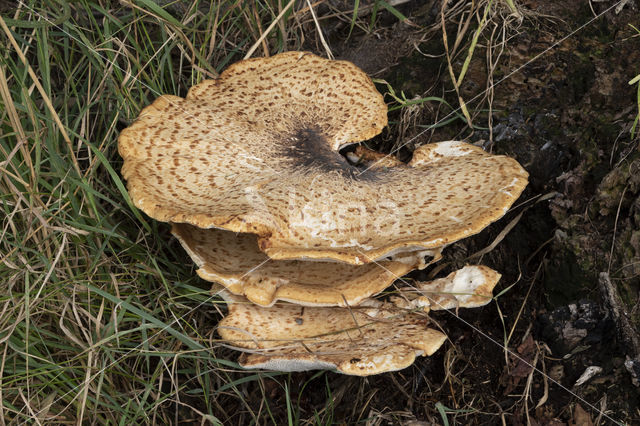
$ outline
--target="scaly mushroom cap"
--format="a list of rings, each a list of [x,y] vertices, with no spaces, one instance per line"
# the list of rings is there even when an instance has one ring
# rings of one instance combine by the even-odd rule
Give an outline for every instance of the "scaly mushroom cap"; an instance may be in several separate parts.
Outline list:
[[[218,332],[224,341],[250,351],[241,355],[240,364],[247,368],[258,368],[281,371],[299,371],[317,369],[335,369],[342,373],[363,376],[402,369],[412,364],[416,356],[433,354],[447,338],[443,333],[427,327],[429,321],[426,316],[397,309],[384,308],[369,299],[369,307],[341,308],[304,307],[288,304],[278,304],[270,308],[260,307],[236,296],[226,295],[230,314],[220,322]]]
[[[199,268],[197,272],[203,279],[221,284],[236,295],[245,295],[251,302],[265,306],[270,306],[278,300],[287,301],[306,306],[350,306],[358,304],[364,299],[382,291],[397,278],[420,266],[426,253],[402,253],[400,261],[387,260],[365,265],[353,265],[333,262],[288,260],[273,261],[258,249],[257,236],[253,234],[236,234],[232,232],[216,229],[202,229],[186,224],[174,224],[172,231]]]
[[[387,124],[385,103],[368,76],[350,62],[326,60],[305,52],[289,52],[266,58],[247,60],[232,65],[215,80],[207,80],[193,87],[185,99],[164,95],[142,111],[136,122],[120,134],[119,151],[125,161],[122,172],[135,205],[157,220],[190,223],[202,228],[218,228],[259,235],[259,247],[273,259],[331,259],[359,265],[386,257],[388,253],[439,247],[478,232],[505,213],[527,184],[527,174],[514,159],[492,155],[462,142],[445,142],[418,147],[410,164],[391,162],[364,170],[350,164],[337,150],[346,145],[373,137]]]

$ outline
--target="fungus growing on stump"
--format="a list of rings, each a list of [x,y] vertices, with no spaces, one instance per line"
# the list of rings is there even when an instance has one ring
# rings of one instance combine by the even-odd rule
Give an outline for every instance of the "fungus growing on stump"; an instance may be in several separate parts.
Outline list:
[[[287,52],[269,57],[236,62],[214,80],[207,80],[191,88],[185,99],[164,94],[140,113],[138,120],[120,134],[118,149],[125,162],[122,169],[133,204],[155,219],[173,223],[173,232],[198,266],[199,276],[225,286],[224,296],[229,304],[229,315],[220,323],[219,334],[226,340],[253,353],[242,355],[243,365],[273,369],[334,368],[344,373],[364,375],[404,368],[418,355],[432,354],[446,338],[440,332],[427,328],[429,308],[476,306],[488,302],[500,274],[483,267],[465,268],[440,280],[401,289],[387,301],[372,299],[398,277],[426,266],[425,255],[437,261],[444,246],[478,232],[503,215],[526,187],[528,174],[513,158],[488,154],[479,148],[456,140],[419,146],[408,164],[359,146],[344,157],[339,150],[377,135],[387,124],[387,106],[367,75],[350,62],[327,60],[306,52]],[[282,334],[294,320],[296,334]],[[311,316],[293,318],[298,311]],[[239,322],[241,317],[251,319],[247,325]],[[283,347],[283,338],[295,340]],[[332,319],[322,325],[322,316]]]
[[[427,282],[417,282],[399,289],[397,295],[392,298],[394,305],[408,309],[421,308],[427,310],[437,310],[457,308],[472,308],[484,306],[492,300],[492,293],[493,289],[501,277],[499,273],[483,265],[467,266],[450,274],[446,277]]]

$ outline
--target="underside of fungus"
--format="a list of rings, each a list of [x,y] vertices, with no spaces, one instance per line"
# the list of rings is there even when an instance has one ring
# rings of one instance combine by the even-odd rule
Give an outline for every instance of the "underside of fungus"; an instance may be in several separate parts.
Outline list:
[[[243,61],[231,66],[216,80],[207,80],[193,87],[185,98],[165,95],[143,110],[135,123],[120,134],[119,151],[125,161],[122,172],[135,205],[158,220],[257,235],[259,248],[273,259],[324,259],[364,265],[395,253],[437,248],[473,234],[502,216],[526,186],[528,175],[514,159],[488,154],[481,149],[461,142],[443,142],[419,147],[408,164],[382,160],[363,168],[351,163],[337,151],[346,145],[368,139],[378,134],[387,123],[387,107],[368,76],[348,61],[330,61],[305,52],[288,52],[271,57]]]
[[[284,260],[273,261],[258,249],[257,238],[255,234],[236,234],[232,232],[216,229],[202,229],[186,224],[173,224],[172,232],[178,239],[199,268],[197,272],[204,279],[221,284],[234,294],[246,296],[251,302],[268,307],[278,300],[291,302],[307,306],[343,306],[356,305],[364,299],[380,292],[391,284],[397,278],[423,265],[424,257],[431,252],[403,253],[397,256],[397,260],[388,260],[362,265],[318,261]]]
[[[240,356],[240,362],[244,367],[283,371],[296,371],[316,369],[334,369],[342,373],[363,376],[402,369],[412,364],[418,355],[428,356],[434,353],[447,338],[444,334],[429,327],[430,321],[426,315],[430,305],[434,309],[445,309],[449,307],[470,307],[488,303],[493,288],[500,277],[498,273],[482,266],[468,266],[441,279],[424,283],[414,283],[410,288],[404,289],[389,302],[366,298],[359,306],[343,307],[305,307],[287,303],[278,303],[271,307],[258,306],[241,297],[232,295],[224,290],[220,293],[228,301],[229,313],[219,324],[218,332],[224,341],[245,352]],[[428,297],[432,303],[424,303],[419,297]]]

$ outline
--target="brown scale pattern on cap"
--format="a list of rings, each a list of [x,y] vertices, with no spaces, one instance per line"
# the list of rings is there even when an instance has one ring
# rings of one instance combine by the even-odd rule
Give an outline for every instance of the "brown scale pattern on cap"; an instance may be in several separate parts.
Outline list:
[[[383,258],[389,253],[408,247],[434,248],[443,246],[478,232],[490,223],[501,217],[526,187],[528,174],[516,161],[508,157],[491,155],[473,145],[453,141],[426,145],[417,149],[411,162],[407,165],[375,170],[378,181],[341,181],[331,177],[317,176],[309,193],[289,216],[288,228],[280,230],[260,239],[261,248],[273,259],[300,258],[332,258],[355,264],[364,263]],[[312,243],[303,248],[291,235],[305,235],[305,241]],[[323,209],[324,205],[331,205],[331,212]]]
[[[512,159],[488,154],[477,148],[454,141],[420,147],[408,165],[386,162],[363,173],[340,156],[336,150],[347,144],[364,140],[378,134],[386,124],[386,106],[367,75],[350,63],[326,60],[304,52],[290,52],[267,58],[253,59],[233,64],[218,79],[205,81],[192,88],[185,99],[164,95],[142,111],[137,121],[119,135],[119,152],[125,160],[122,172],[135,205],[157,220],[189,223],[204,228],[216,227],[259,235],[259,248],[275,259],[330,259],[355,264],[364,264],[406,247],[436,248],[475,233],[503,215],[525,187],[528,174]]]
[[[249,302],[245,299],[226,294],[230,314],[220,322],[218,331],[223,340],[237,347],[251,350],[241,356],[240,363],[246,368],[264,368],[272,370],[291,371],[334,368],[342,373],[363,376],[402,369],[414,362],[416,356],[433,354],[446,339],[445,334],[427,327],[429,320],[424,315],[408,313],[402,310],[383,307],[369,299],[369,307],[337,308],[302,307],[288,304],[278,304],[270,308],[260,307]]]
[[[204,230],[187,224],[174,224],[172,231],[199,267],[198,274],[204,279],[221,284],[234,294],[246,296],[251,302],[265,306],[271,306],[277,301],[287,301],[306,306],[354,306],[364,299],[382,291],[398,277],[404,275],[417,267],[421,262],[421,255],[412,258],[409,254],[404,262],[394,261],[385,261],[363,265],[352,265],[341,263],[317,261],[311,262],[292,260],[273,261],[258,249],[256,234],[236,234],[225,230],[213,229]]]

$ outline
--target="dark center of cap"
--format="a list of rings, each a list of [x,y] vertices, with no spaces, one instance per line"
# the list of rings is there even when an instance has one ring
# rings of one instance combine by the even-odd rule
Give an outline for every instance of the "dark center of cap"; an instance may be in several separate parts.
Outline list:
[[[381,177],[378,170],[368,170],[364,173],[367,167],[366,165],[353,164],[347,160],[347,158],[339,152],[333,150],[323,134],[316,128],[308,126],[297,131],[287,139],[287,143],[284,144],[284,155],[297,170],[306,171],[312,170],[327,173],[333,172],[337,173],[345,178],[361,181],[368,181],[377,180]]]

